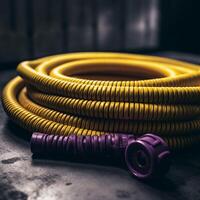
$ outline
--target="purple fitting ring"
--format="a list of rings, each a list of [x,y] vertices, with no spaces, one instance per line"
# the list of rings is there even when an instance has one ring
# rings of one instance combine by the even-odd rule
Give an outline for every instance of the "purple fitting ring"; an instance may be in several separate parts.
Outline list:
[[[146,134],[134,140],[130,140],[125,150],[125,160],[128,168],[133,175],[140,179],[149,179],[153,177],[158,176],[156,177],[163,175],[169,170],[170,162],[170,152],[168,147],[164,140],[158,136],[153,134]]]

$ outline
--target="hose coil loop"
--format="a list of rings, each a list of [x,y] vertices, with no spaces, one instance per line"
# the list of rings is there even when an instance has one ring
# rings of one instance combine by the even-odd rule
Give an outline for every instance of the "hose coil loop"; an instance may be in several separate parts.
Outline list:
[[[12,120],[31,132],[37,131],[51,134],[66,135],[74,134],[79,135],[102,135],[106,133],[124,133],[133,134],[139,136],[147,132],[152,132],[161,136],[168,144],[171,149],[178,148],[184,148],[200,141],[200,135],[198,134],[200,127],[200,89],[199,85],[200,81],[200,75],[199,66],[183,62],[170,59],[151,56],[115,53],[73,53],[47,57],[31,61],[26,61],[19,64],[17,69],[19,76],[10,81],[4,89],[2,97],[3,103],[5,110]]]

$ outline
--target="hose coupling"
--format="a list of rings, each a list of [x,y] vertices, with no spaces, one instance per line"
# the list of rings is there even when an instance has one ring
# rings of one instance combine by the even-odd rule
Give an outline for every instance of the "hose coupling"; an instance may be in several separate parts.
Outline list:
[[[106,134],[99,136],[67,135],[69,136],[47,134],[43,133],[33,132],[31,140],[31,150],[33,154],[44,155],[52,155],[77,156],[85,157],[94,156],[103,156],[118,157],[123,158],[131,174],[139,179],[144,180],[164,175],[169,170],[170,162],[170,152],[168,147],[164,140],[158,136],[153,134],[146,134],[140,137],[136,138],[132,135],[122,134]]]

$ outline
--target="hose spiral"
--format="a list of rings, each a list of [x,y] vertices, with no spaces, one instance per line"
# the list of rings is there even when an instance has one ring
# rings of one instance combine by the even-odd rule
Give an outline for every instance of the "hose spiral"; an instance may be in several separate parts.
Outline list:
[[[200,75],[199,66],[183,62],[170,59],[151,56],[115,53],[73,53],[47,57],[31,61],[26,61],[19,64],[17,70],[20,77],[16,77],[7,84],[3,91],[2,99],[5,110],[12,120],[31,132],[37,131],[51,134],[62,135],[103,135],[107,133],[124,133],[133,134],[137,137],[148,132],[152,132],[161,136],[168,144],[171,149],[178,148],[184,148],[200,141],[200,137],[199,133],[200,127],[200,89],[199,85],[200,81]]]

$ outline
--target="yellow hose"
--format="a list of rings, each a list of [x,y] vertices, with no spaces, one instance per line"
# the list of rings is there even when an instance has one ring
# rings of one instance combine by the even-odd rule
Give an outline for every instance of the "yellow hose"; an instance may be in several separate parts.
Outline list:
[[[53,134],[61,134],[66,135],[70,134],[85,135],[100,135],[108,132],[115,133],[131,133],[137,136],[150,132],[157,134],[164,138],[171,148],[182,148],[191,145],[200,141],[200,137],[199,133],[200,127],[200,89],[199,85],[200,81],[200,75],[199,66],[183,62],[165,58],[150,56],[115,53],[73,53],[47,57],[31,61],[26,61],[19,64],[17,70],[20,77],[16,77],[7,84],[3,91],[2,99],[5,110],[12,120],[31,132],[38,131]]]

